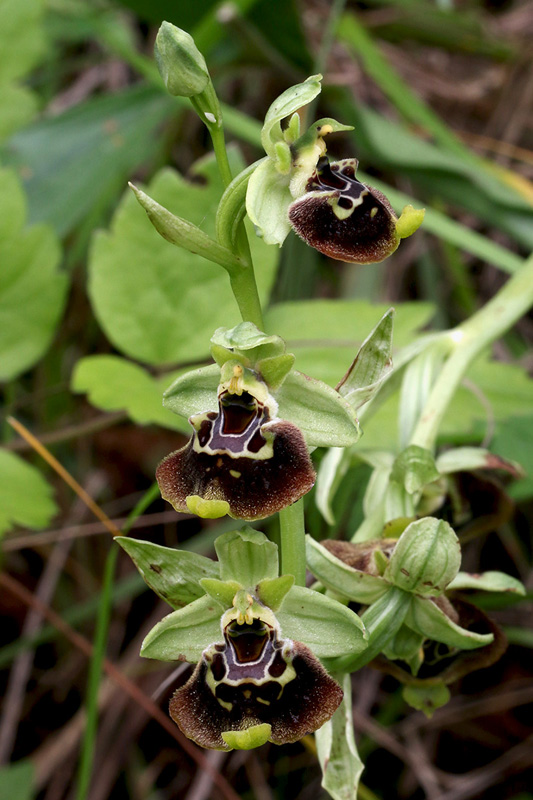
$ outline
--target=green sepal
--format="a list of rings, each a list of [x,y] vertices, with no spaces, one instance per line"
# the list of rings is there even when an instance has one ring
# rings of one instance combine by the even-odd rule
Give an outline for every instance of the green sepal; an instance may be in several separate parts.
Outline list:
[[[215,541],[215,548],[220,565],[220,578],[224,581],[235,581],[245,588],[254,588],[262,579],[278,577],[278,550],[277,545],[269,541],[266,535],[249,527],[245,527],[241,530],[228,532],[218,537]]]
[[[326,664],[329,671],[341,670],[351,672],[359,669],[374,659],[389,643],[393,639],[405,620],[413,598],[408,593],[391,586],[386,592],[363,613],[361,620],[367,632],[368,648],[356,657],[340,658]]]
[[[234,581],[224,581],[214,578],[205,578],[200,580],[200,584],[203,590],[211,597],[219,603],[225,608],[232,608],[234,598],[238,591],[242,589],[242,585]]]
[[[171,243],[220,265],[232,275],[239,271],[243,268],[243,264],[231,251],[220,244],[195,225],[182,218],[175,215],[158,203],[137,187],[130,183],[130,187],[133,191],[139,203],[145,210],[151,222],[160,235]]]
[[[286,596],[276,617],[281,627],[282,636],[305,644],[310,647],[319,659],[331,659],[343,656],[355,657],[367,647],[365,628],[357,614],[335,600],[312,590],[297,586],[293,586]]]
[[[471,574],[464,572],[459,572],[448,586],[448,590],[476,589],[481,591],[514,593],[522,596],[527,593],[523,584],[515,578],[499,571],[488,571],[480,574]]]
[[[436,596],[442,593],[457,574],[461,560],[461,554],[459,540],[450,525],[445,521],[430,517],[425,517],[409,524],[400,537],[390,559],[384,578],[403,590],[421,595]]]
[[[274,578],[261,580],[257,586],[257,596],[262,603],[270,608],[273,612],[277,612],[281,606],[286,595],[294,584],[295,580],[294,576],[289,574]]]
[[[188,661],[192,663],[198,662],[204,649],[211,644],[222,641],[222,635],[220,621],[223,611],[221,605],[210,596],[203,596],[183,608],[173,612],[164,618],[148,633],[143,642],[140,653],[144,657],[166,661]]]
[[[493,634],[479,634],[465,629],[455,623],[430,599],[419,597],[414,597],[406,619],[406,624],[413,630],[432,640],[440,642],[452,647],[464,650],[474,649],[491,643],[494,638]]]
[[[396,221],[396,232],[400,239],[406,238],[413,234],[422,224],[425,214],[425,209],[416,209],[410,204],[404,207],[399,218]]]
[[[337,391],[349,402],[352,407],[356,410],[375,396],[382,384],[389,375],[392,369],[392,341],[394,309],[390,308],[385,314],[361,346],[349,370],[337,387]]]
[[[418,685],[406,685],[402,687],[402,694],[403,698],[411,707],[422,711],[430,719],[436,710],[449,702],[450,698],[450,691],[444,683],[440,682],[439,683],[422,686]]]
[[[204,58],[196,46],[192,37],[185,31],[168,22],[164,21],[161,25],[157,35],[154,49],[157,66],[169,93],[174,96],[190,97],[201,93],[206,87],[210,80],[208,69]]]
[[[360,570],[352,568],[336,557],[307,534],[306,539],[306,559],[309,570],[325,587],[350,600],[368,605],[374,602],[388,590],[389,586],[382,578],[368,574]]]
[[[436,461],[436,466],[440,474],[447,474],[462,471],[469,471],[477,469],[501,469],[506,471],[516,478],[524,477],[525,473],[521,465],[514,461],[510,461],[492,453],[487,449],[479,447],[462,447],[450,449],[439,455]]]
[[[331,719],[326,722],[315,734],[317,753],[322,772],[322,786],[334,800],[357,800],[359,780],[364,767],[357,750],[354,734],[352,694],[350,673],[343,676],[332,676],[341,682],[344,695],[342,702]]]
[[[226,328],[218,328],[211,338],[212,349],[211,350],[213,357],[221,368],[226,361],[236,359],[242,362],[244,366],[253,367],[261,359],[274,357],[285,353],[285,342],[278,335],[268,335],[259,330],[253,323],[245,321],[230,329]]]
[[[276,399],[279,405],[279,417],[293,422],[301,431],[308,445],[313,447],[348,446],[358,441],[361,432],[357,418],[349,403],[327,384],[292,369],[276,394]]]
[[[302,83],[290,87],[281,94],[271,105],[266,114],[261,134],[261,140],[264,150],[274,160],[276,156],[275,146],[277,142],[284,142],[284,137],[280,122],[287,117],[291,116],[299,109],[312,101],[320,92],[322,75],[318,74],[309,77]]]
[[[277,170],[274,160],[267,158],[261,161],[250,177],[246,197],[246,211],[257,232],[267,244],[273,244],[282,245],[290,231],[291,227],[288,216],[288,207],[294,201],[290,192],[288,177]]]
[[[166,547],[142,540],[138,540],[125,536],[116,536],[115,540],[130,557],[146,583],[155,593],[175,609],[181,608],[206,594],[199,584],[202,578],[219,578],[219,565],[215,561],[195,553]]]
[[[217,411],[218,407],[217,391],[220,380],[220,368],[216,363],[186,373],[175,380],[165,391],[163,395],[163,406],[169,409],[173,412],[186,418],[207,411]]]
[[[221,737],[230,749],[243,750],[250,750],[258,747],[270,740],[271,732],[271,725],[267,723],[261,723],[242,730],[237,730],[222,732]]]
[[[390,478],[404,487],[408,494],[412,494],[420,490],[428,484],[438,479],[440,476],[435,463],[434,457],[430,451],[417,445],[410,445],[399,454],[395,460]]]

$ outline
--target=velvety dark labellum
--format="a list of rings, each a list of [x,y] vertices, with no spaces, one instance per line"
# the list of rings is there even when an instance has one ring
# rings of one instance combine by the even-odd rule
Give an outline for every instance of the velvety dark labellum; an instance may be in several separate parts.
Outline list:
[[[400,239],[396,231],[396,216],[386,197],[379,191],[357,180],[355,174],[357,163],[353,158],[330,164],[324,156],[319,161],[315,172],[309,180],[304,194],[289,206],[289,220],[300,237],[310,245],[331,258],[361,264],[379,262],[391,254],[398,246]]]
[[[213,749],[229,749],[220,735],[228,731],[241,731],[262,723],[271,724],[271,741],[279,744],[296,741],[306,734],[315,730],[330,718],[342,700],[343,693],[339,685],[330,677],[310,650],[301,643],[280,639],[273,628],[259,619],[254,619],[252,623],[239,625],[235,620],[225,630],[225,646],[213,645],[207,648],[189,681],[175,693],[170,703],[170,715],[186,735],[202,746]]]
[[[156,475],[163,498],[167,500],[179,511],[188,512],[187,498],[194,495],[209,501],[226,501],[229,505],[229,514],[234,517],[249,520],[259,519],[273,514],[296,501],[311,489],[315,480],[315,475],[303,435],[295,425],[286,421],[271,419],[268,407],[245,390],[239,394],[223,391],[219,397],[219,412],[208,412],[191,417],[190,421],[194,429],[193,437],[184,448],[167,456],[157,468]]]

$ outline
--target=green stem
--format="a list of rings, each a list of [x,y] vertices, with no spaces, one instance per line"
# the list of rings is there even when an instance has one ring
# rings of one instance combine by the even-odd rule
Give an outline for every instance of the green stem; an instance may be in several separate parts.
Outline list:
[[[98,697],[102,672],[102,666],[105,656],[110,617],[113,600],[113,589],[115,568],[119,550],[118,546],[113,546],[108,555],[106,560],[96,624],[96,628],[88,679],[86,705],[86,723],[83,740],[78,776],[76,800],[86,800],[90,789],[90,781],[93,768],[94,754],[98,720]],[[158,484],[154,483],[145,493],[130,514],[122,530],[123,535],[127,534],[135,521],[153,501],[159,494]]]
[[[444,364],[434,385],[414,431],[410,443],[429,449],[434,447],[440,425],[447,409],[468,367],[485,348],[503,334],[523,316],[533,304],[533,256],[531,256],[520,270],[511,277],[500,291],[479,311],[448,334],[454,348],[452,353]]]
[[[279,516],[280,525],[281,575],[290,574],[294,575],[296,585],[305,586],[306,564],[305,539],[304,502],[302,498],[295,503],[280,511]]]

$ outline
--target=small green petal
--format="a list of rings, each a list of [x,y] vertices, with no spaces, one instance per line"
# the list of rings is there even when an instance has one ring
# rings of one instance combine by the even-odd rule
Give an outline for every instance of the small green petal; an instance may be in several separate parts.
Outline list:
[[[257,587],[257,594],[261,602],[275,612],[279,609],[286,595],[294,584],[295,579],[293,575],[284,575],[277,578],[261,580]]]
[[[396,222],[396,232],[400,238],[405,238],[411,235],[419,228],[423,221],[425,214],[425,209],[416,209],[411,205],[406,205],[402,211],[400,216]]]
[[[467,650],[474,649],[491,643],[494,638],[493,634],[479,634],[465,629],[453,622],[434,602],[429,599],[414,596],[413,601],[406,618],[406,624],[413,630],[432,640],[444,643],[451,647]]]
[[[222,732],[221,737],[230,749],[243,750],[250,750],[260,746],[269,741],[271,733],[271,725],[267,723],[262,723],[243,730]]]
[[[200,580],[200,584],[207,594],[226,608],[231,608],[233,604],[233,600],[237,592],[242,589],[242,585],[234,581],[223,581],[212,578],[205,578]]]
[[[205,519],[217,519],[229,514],[230,506],[228,502],[224,500],[208,500],[196,495],[189,495],[186,499],[186,503],[187,507],[191,513]]]
[[[269,541],[264,534],[249,527],[245,527],[241,530],[228,532],[218,537],[215,541],[215,547],[220,565],[220,576],[223,581],[235,581],[247,588],[253,588],[262,580],[266,578],[278,578],[278,548],[274,543]]]
[[[276,392],[280,387],[287,376],[292,369],[295,361],[295,355],[288,353],[282,355],[261,359],[256,366],[262,378],[272,392]]]

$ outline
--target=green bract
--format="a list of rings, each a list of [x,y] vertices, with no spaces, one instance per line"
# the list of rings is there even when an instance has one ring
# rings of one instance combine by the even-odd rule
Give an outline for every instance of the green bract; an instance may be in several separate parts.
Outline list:
[[[185,597],[196,598],[163,619],[146,635],[141,652],[143,656],[164,660],[186,660],[199,663],[189,681],[174,694],[170,704],[170,714],[185,734],[204,747],[223,749],[256,747],[268,740],[279,744],[296,740],[323,725],[333,714],[344,696],[338,683],[329,676],[318,659],[357,658],[367,646],[364,627],[358,616],[339,602],[310,590],[294,586],[293,575],[279,576],[277,547],[265,535],[250,528],[224,534],[215,541],[218,563],[196,555],[120,538],[120,544],[131,553],[143,577],[164,599],[182,602]]]

